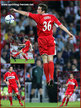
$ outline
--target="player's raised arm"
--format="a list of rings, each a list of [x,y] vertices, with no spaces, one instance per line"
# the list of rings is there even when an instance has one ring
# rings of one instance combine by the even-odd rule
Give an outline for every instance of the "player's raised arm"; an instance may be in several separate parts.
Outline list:
[[[21,11],[22,10],[17,10],[13,8],[10,9],[10,10],[21,14],[27,16],[29,16],[29,12]]]
[[[73,34],[70,33],[65,26],[61,24],[61,25],[58,26],[67,33],[68,33],[70,39],[73,39]]]
[[[30,44],[30,48],[32,52],[33,51],[32,44]]]

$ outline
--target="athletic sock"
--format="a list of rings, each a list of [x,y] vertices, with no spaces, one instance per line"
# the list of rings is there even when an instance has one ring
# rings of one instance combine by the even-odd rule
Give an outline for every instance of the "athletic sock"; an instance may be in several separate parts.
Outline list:
[[[26,56],[24,54],[23,57],[27,60],[28,60]]]
[[[51,60],[48,64],[50,76],[51,80],[55,79],[54,78],[54,64]]]
[[[13,57],[15,57],[21,53],[19,52],[16,53],[16,55],[15,53]]]
[[[69,101],[69,98],[67,98],[65,106],[66,105],[67,105]]]
[[[44,63],[43,65],[44,71],[44,73],[46,77],[46,81],[48,84],[49,80],[49,69],[48,71],[49,67],[48,69],[48,63]]]
[[[42,102],[42,95],[40,95],[40,102]]]
[[[64,97],[62,101],[62,105],[63,105],[66,99],[66,97]]]
[[[21,102],[20,95],[17,95],[17,97],[19,101],[19,104]]]
[[[30,95],[30,103],[32,100],[33,95],[31,93]]]
[[[12,103],[12,96],[9,96],[9,99],[11,105]]]

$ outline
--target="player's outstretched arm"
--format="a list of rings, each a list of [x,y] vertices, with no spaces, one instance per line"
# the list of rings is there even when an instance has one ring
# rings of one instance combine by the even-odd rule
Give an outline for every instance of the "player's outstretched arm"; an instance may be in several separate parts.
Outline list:
[[[8,86],[9,84],[9,82],[5,80],[4,81]]]
[[[17,82],[20,89],[21,87],[19,80],[17,80]]]
[[[21,11],[22,10],[17,10],[13,8],[10,9],[10,10],[18,13],[26,16],[29,16],[29,12]]]
[[[19,46],[25,46],[25,44],[19,44]]]
[[[32,44],[30,44],[30,48],[32,52],[33,51]]]
[[[70,33],[65,26],[61,24],[59,27],[67,33],[68,33],[70,39],[73,39],[73,34]]]

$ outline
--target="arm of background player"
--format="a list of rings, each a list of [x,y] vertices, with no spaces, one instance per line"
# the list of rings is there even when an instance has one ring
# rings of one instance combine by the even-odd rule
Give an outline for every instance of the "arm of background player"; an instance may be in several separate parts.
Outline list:
[[[74,90],[75,93],[76,89],[78,89],[78,84],[76,80],[75,81],[75,86],[76,86]]]
[[[8,85],[10,84],[8,83],[10,82],[6,81],[6,73],[4,76],[4,82]]]
[[[61,25],[58,26],[67,33],[68,33],[68,34],[71,40],[72,38],[73,40],[73,34],[70,33],[65,26],[61,24]]]
[[[31,51],[33,51],[32,44],[30,42],[30,47]]]
[[[25,46],[25,44],[19,44],[19,46]]]
[[[19,88],[21,87],[17,74],[15,72],[15,78],[18,84]]]
[[[17,10],[13,8],[10,9],[10,10],[18,13],[26,16],[29,16],[29,12],[21,11],[22,10]]]
[[[20,81],[18,79],[17,81],[19,88],[21,88]]]

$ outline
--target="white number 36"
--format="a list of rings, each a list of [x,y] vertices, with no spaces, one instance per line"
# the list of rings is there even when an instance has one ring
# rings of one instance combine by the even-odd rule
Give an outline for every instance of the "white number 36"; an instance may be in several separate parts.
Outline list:
[[[51,29],[51,23],[50,25],[51,21],[48,22],[48,24],[45,20],[43,23],[44,26],[43,31],[47,31],[46,30],[50,31]]]

